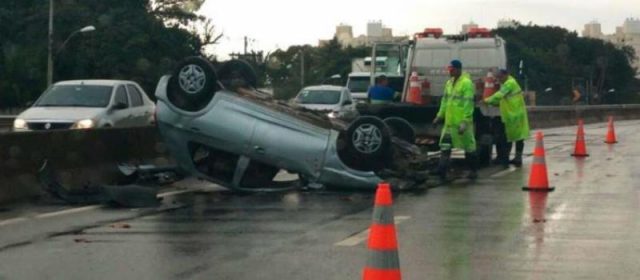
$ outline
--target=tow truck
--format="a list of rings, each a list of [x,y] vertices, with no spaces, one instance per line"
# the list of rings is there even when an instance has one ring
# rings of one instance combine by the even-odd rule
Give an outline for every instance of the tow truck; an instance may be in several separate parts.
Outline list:
[[[371,59],[375,61],[377,56],[394,57],[402,67],[394,67],[404,79],[402,87],[390,85],[397,91],[402,92],[400,102],[388,104],[373,104],[361,103],[356,106],[360,115],[379,117],[398,135],[402,135],[405,141],[412,142],[429,151],[439,150],[438,143],[442,126],[431,125],[439,109],[439,102],[443,95],[444,86],[449,77],[446,67],[451,60],[458,59],[463,62],[463,71],[470,74],[476,85],[476,109],[474,115],[476,137],[478,145],[478,152],[481,164],[486,165],[490,164],[494,136],[492,132],[496,122],[500,121],[498,108],[485,106],[481,100],[484,84],[483,79],[489,72],[506,67],[506,44],[503,38],[494,35],[485,28],[472,28],[464,35],[444,35],[441,28],[427,28],[423,31],[415,34],[413,40],[402,43],[378,43],[373,45]],[[417,74],[421,92],[419,98],[409,98],[410,75]],[[368,85],[372,86],[378,70],[386,75],[395,69],[382,69],[371,66]]]

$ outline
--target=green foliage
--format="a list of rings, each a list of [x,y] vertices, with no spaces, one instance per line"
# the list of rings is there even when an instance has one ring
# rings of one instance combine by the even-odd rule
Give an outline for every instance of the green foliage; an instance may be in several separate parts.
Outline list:
[[[203,0],[55,0],[54,33],[54,81],[74,79],[124,79],[137,81],[152,96],[160,76],[169,72],[177,61],[187,56],[201,54],[204,46],[215,42],[218,37],[212,36],[212,26],[208,25],[207,34],[199,34],[188,30],[190,24],[207,21],[193,12],[202,4]],[[49,1],[37,0],[5,0],[0,2],[0,31],[0,107],[23,106],[25,102],[36,99],[46,86],[48,17]],[[72,37],[63,48],[63,42],[75,31],[87,25],[95,25],[96,31],[88,33],[79,33]]]
[[[497,34],[507,41],[508,66],[514,74],[518,72],[519,62],[524,61],[524,73],[527,77],[528,85],[530,89],[538,92],[538,104],[557,105],[571,103],[573,86],[579,86],[583,93],[591,89],[590,103],[627,103],[636,101],[636,89],[633,88],[635,71],[631,65],[635,55],[632,48],[621,48],[602,40],[578,37],[576,33],[557,27],[530,25],[526,26],[520,25],[516,28],[494,30]],[[615,96],[607,93],[610,89],[615,89]],[[549,93],[544,93],[547,88],[554,89]],[[517,77],[523,82],[523,77]]]
[[[313,47],[308,45],[302,46],[292,46],[285,50],[278,50],[272,53],[267,62],[266,73],[274,90],[276,98],[284,99],[288,99],[296,95],[301,88],[301,65],[302,61],[301,56],[304,56],[304,86],[315,85],[320,84],[331,76],[337,74],[341,75],[341,79],[333,80],[328,80],[324,83],[339,85],[345,85],[348,74],[351,72],[351,60],[354,58],[361,58],[370,54],[370,48],[363,47],[353,48],[352,47],[342,48],[335,38],[325,45],[320,47]]]

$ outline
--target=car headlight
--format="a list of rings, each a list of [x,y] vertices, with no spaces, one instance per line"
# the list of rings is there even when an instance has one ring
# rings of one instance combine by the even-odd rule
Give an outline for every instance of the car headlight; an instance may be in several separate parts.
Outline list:
[[[334,111],[329,113],[326,115],[330,118],[338,118],[339,116],[339,112]]]
[[[81,120],[75,123],[72,128],[77,129],[87,129],[94,128],[95,126],[95,122],[91,119],[84,119],[86,120]]]
[[[13,124],[13,128],[16,130],[28,129],[27,128],[27,122],[23,119],[15,119]]]

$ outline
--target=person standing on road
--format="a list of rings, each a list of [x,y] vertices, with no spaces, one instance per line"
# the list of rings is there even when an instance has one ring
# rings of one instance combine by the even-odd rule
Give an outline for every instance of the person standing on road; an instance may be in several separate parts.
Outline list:
[[[388,86],[388,79],[385,75],[381,75],[375,78],[376,84],[368,90],[368,99],[371,104],[384,104],[391,103],[397,96],[395,90]]]
[[[527,112],[522,90],[517,81],[510,75],[506,69],[501,69],[498,74],[498,80],[501,84],[500,90],[493,95],[483,100],[487,103],[494,106],[499,105],[501,113],[501,119],[504,125],[505,129],[504,135],[508,143],[505,147],[504,153],[507,157],[504,163],[507,167],[510,162],[519,168],[522,164],[522,158],[524,147],[524,140],[530,136],[530,130]],[[516,142],[516,153],[514,159],[509,162],[508,159],[513,142]]]
[[[451,77],[447,82],[445,86],[444,93],[437,116],[433,121],[434,125],[444,119],[440,142],[441,155],[438,167],[437,172],[441,179],[446,180],[449,167],[452,148],[457,148],[465,151],[465,158],[470,171],[467,178],[472,179],[477,179],[477,174],[478,158],[476,152],[476,143],[475,139],[473,115],[475,106],[475,86],[468,73],[462,72],[462,63],[458,60],[452,60],[448,68]]]

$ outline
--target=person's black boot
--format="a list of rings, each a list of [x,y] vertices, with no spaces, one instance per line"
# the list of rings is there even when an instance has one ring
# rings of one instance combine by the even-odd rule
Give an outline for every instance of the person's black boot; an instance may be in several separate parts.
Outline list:
[[[441,154],[438,166],[435,173],[439,178],[443,182],[447,180],[447,176],[450,164],[451,151],[450,150],[448,151],[441,151]]]
[[[471,153],[466,153],[465,156],[469,170],[469,174],[467,176],[468,179],[472,180],[476,180],[478,177],[477,171],[478,169],[478,165],[479,163],[477,153],[473,152]]]
[[[522,166],[522,154],[516,154],[514,158],[510,161],[510,163],[519,168]]]
[[[513,160],[510,161],[510,163],[519,168],[520,167],[522,166],[522,158],[524,147],[524,141],[522,140],[516,142],[516,154]]]

